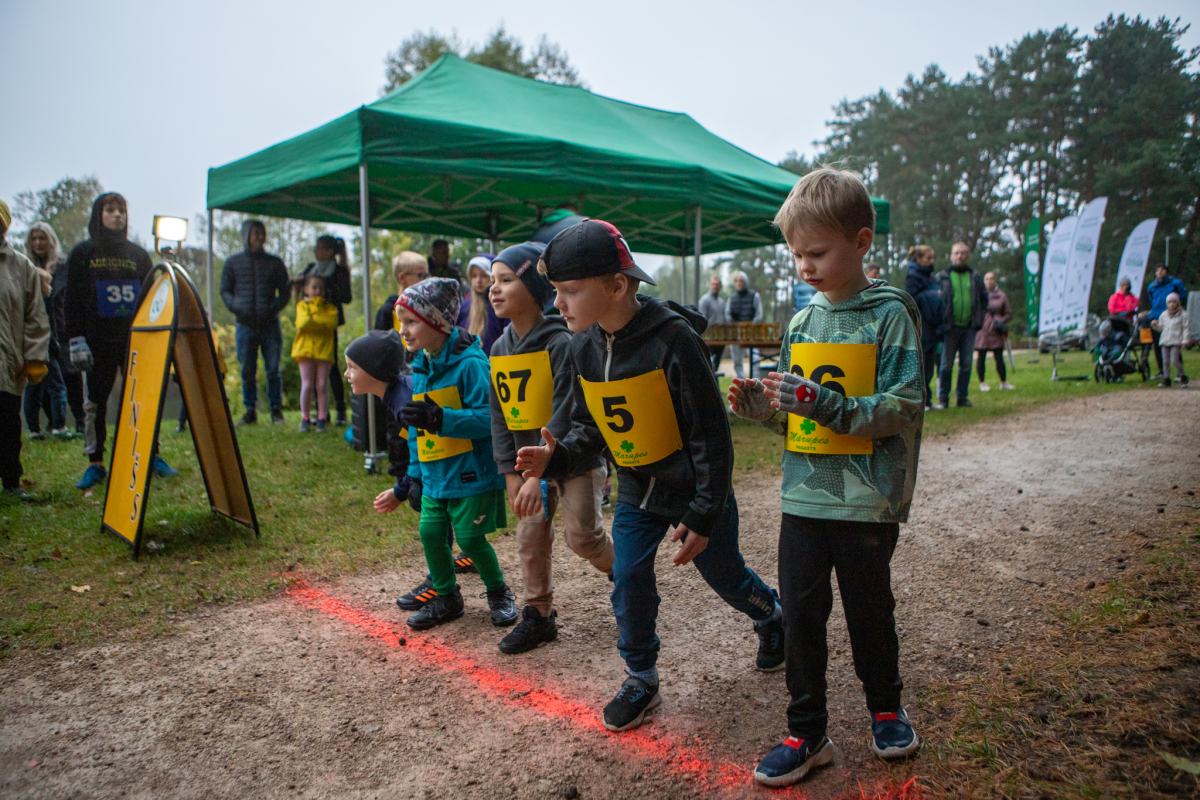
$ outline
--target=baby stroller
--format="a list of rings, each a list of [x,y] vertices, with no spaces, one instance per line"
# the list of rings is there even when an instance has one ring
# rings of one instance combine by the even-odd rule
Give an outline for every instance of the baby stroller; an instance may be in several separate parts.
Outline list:
[[[1099,330],[1101,338],[1093,349],[1097,359],[1094,371],[1095,380],[1099,383],[1123,382],[1125,375],[1137,373],[1141,375],[1143,382],[1149,380],[1151,374],[1148,357],[1147,346],[1136,340],[1141,337],[1134,337],[1134,326],[1125,315],[1111,316],[1101,323]]]

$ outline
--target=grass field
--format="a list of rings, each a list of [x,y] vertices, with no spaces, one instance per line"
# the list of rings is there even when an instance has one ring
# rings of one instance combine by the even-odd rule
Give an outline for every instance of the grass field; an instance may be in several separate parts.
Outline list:
[[[5,498],[0,514],[0,655],[18,649],[50,647],[57,643],[89,643],[110,635],[133,637],[166,633],[172,619],[201,605],[263,598],[279,591],[291,570],[329,578],[382,568],[421,554],[410,546],[416,534],[416,518],[405,506],[385,518],[372,510],[371,499],[392,483],[386,476],[366,476],[361,459],[336,433],[299,435],[293,413],[284,427],[261,424],[237,430],[263,535],[257,539],[246,529],[210,513],[190,435],[163,434],[160,453],[183,474],[173,479],[154,479],[149,497],[141,559],[133,562],[127,544],[99,530],[104,487],[83,494],[73,486],[85,465],[80,440],[27,442],[22,454],[28,486],[38,502],[24,505]],[[1051,358],[1018,355],[1011,379],[1018,391],[980,394],[972,382],[973,407],[927,414],[925,437],[949,433],[963,426],[1058,400],[1144,389],[1137,377],[1115,385],[1075,382],[1049,383]],[[753,472],[778,473],[782,440],[736,418],[732,422],[736,455],[735,478]],[[1091,365],[1085,353],[1067,355],[1062,374],[1091,374]],[[1200,373],[1200,355],[1185,353],[1189,372]],[[164,421],[163,430],[173,430],[173,421]]]

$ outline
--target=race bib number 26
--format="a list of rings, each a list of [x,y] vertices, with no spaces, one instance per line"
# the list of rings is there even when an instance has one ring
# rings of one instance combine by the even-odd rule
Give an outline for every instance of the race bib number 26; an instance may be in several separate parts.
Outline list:
[[[846,397],[870,396],[875,393],[876,344],[863,344],[796,343],[791,345],[791,372],[806,378]],[[790,451],[817,454],[861,455],[874,453],[872,439],[838,434],[808,418],[789,413],[786,446]]]
[[[682,440],[664,371],[660,369],[633,378],[606,382],[590,382],[580,378],[587,406],[603,437],[616,464],[625,468],[655,463],[682,448]]]

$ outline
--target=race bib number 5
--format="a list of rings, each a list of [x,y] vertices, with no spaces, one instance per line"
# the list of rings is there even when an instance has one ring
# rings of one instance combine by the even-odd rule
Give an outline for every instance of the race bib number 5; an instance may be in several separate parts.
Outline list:
[[[417,449],[419,462],[428,462],[440,460],[471,451],[473,446],[471,440],[441,436],[418,429]],[[444,408],[461,409],[461,401],[457,386],[449,386],[444,388],[413,395],[414,400],[430,399]]]
[[[98,315],[103,318],[119,318],[132,317],[135,311],[135,305],[140,289],[140,281],[136,279],[122,279],[120,280],[102,280],[96,281],[97,305]]]
[[[791,372],[848,397],[869,396],[875,393],[876,344],[858,344],[796,343],[791,345]],[[786,447],[790,451],[814,454],[839,454],[860,455],[873,453],[872,439],[838,434],[808,418],[789,414]]]
[[[491,359],[491,369],[493,388],[497,395],[507,428],[512,431],[539,430],[550,421],[553,411],[553,377],[549,355],[546,351],[505,356],[496,356]]]
[[[622,467],[633,467],[655,463],[681,449],[683,445],[674,408],[663,370],[659,369],[633,378],[607,382],[590,382],[580,378],[587,407],[603,436],[615,463]]]

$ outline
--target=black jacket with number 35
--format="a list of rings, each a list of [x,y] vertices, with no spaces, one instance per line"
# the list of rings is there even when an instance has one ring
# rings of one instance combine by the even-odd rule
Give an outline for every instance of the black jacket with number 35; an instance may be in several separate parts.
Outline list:
[[[625,327],[610,336],[597,324],[571,337],[570,352],[576,375],[591,382],[616,381],[635,377],[660,369],[664,371],[683,447],[653,464],[618,468],[619,484],[618,501],[638,506],[651,513],[681,524],[707,538],[724,510],[732,490],[733,447],[725,405],[711,367],[708,349],[700,335],[708,325],[704,316],[671,302],[640,296],[641,309]],[[587,460],[609,449],[587,406],[579,380],[572,386],[572,428],[556,447],[546,474],[553,478],[578,473]]]

